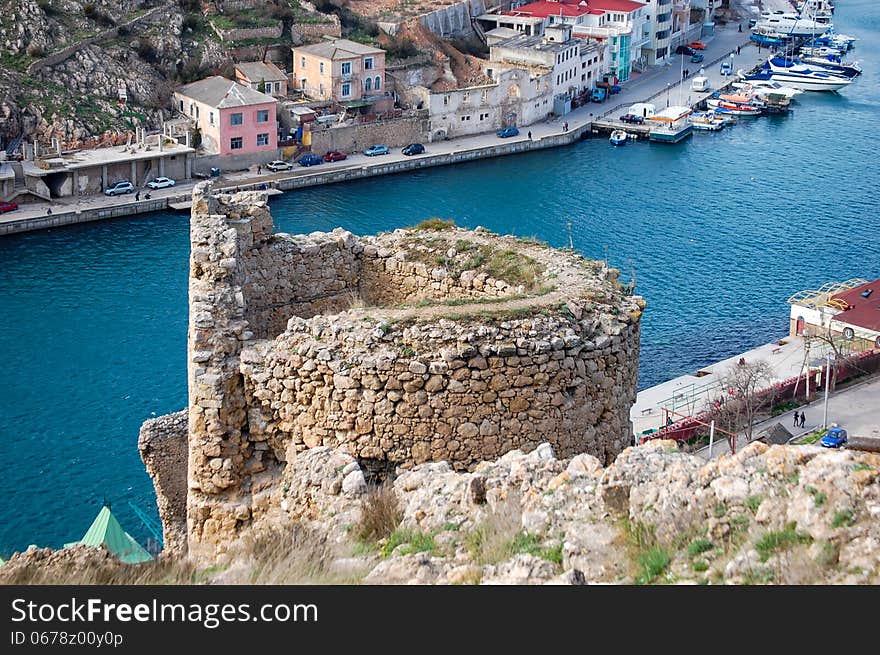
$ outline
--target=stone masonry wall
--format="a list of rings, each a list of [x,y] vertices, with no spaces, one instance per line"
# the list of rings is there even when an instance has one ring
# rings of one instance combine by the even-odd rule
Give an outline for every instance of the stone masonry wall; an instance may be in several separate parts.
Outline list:
[[[281,502],[284,470],[305,448],[336,447],[356,458],[369,473],[387,473],[429,461],[446,460],[459,470],[518,448],[528,451],[547,441],[564,457],[585,451],[610,462],[630,441],[629,411],[636,395],[641,299],[626,294],[611,270],[572,253],[485,232],[454,229],[435,221],[419,228],[360,238],[342,230],[298,236],[275,234],[264,193],[214,194],[209,183],[201,183],[193,191],[188,352],[189,403],[186,513],[189,551],[197,557],[217,553],[251,524],[273,514]],[[167,532],[179,518],[178,503],[169,497],[164,459],[146,456],[159,496]]]
[[[359,152],[375,144],[384,144],[391,148],[400,147],[416,142],[425,142],[428,134],[428,121],[420,116],[377,121],[342,127],[323,127],[312,132],[312,152],[322,153],[332,150],[339,150],[343,152]]]

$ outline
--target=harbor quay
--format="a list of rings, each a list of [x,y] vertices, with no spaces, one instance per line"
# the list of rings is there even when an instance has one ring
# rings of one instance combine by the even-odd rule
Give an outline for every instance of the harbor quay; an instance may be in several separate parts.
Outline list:
[[[244,171],[225,173],[216,182],[217,187],[225,190],[265,188],[281,191],[396,173],[569,145],[599,132],[597,126],[608,125],[635,102],[651,102],[659,108],[672,104],[686,103],[692,106],[705,99],[708,93],[696,94],[690,90],[692,78],[698,74],[705,74],[713,88],[719,88],[735,78],[721,76],[718,70],[721,61],[732,62],[734,71],[750,69],[771,55],[767,49],[757,47],[748,40],[748,32],[738,32],[738,23],[729,23],[705,39],[705,64],[667,63],[642,73],[634,73],[618,94],[613,95],[603,103],[588,103],[561,117],[556,117],[521,128],[518,136],[500,139],[494,132],[430,142],[424,154],[407,157],[397,150],[381,157],[368,157],[361,153],[351,154],[344,161],[324,163],[319,169],[305,168],[277,173],[257,172],[255,165]],[[170,188],[151,190],[142,190],[139,200],[127,195],[109,197],[101,195],[58,198],[48,202],[36,202],[21,206],[16,212],[0,215],[0,236],[48,228],[172,209],[188,208],[192,190],[198,179],[181,182]],[[682,80],[682,68],[688,68],[689,76]]]

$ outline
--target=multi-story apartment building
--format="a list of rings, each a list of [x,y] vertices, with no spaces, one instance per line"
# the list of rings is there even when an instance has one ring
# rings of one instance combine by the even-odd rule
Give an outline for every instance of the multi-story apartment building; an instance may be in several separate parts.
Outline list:
[[[306,46],[292,48],[294,88],[301,90],[311,99],[344,103],[350,103],[383,94],[385,90],[385,50],[343,39],[333,39]]]

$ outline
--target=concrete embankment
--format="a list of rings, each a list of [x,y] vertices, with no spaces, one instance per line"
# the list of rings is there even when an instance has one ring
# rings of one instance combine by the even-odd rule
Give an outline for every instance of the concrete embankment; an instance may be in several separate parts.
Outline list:
[[[565,131],[537,138],[497,142],[489,145],[390,161],[380,160],[311,173],[302,173],[271,179],[253,178],[221,186],[222,189],[236,189],[243,190],[263,184],[284,191],[410,171],[425,168],[452,164],[568,145],[590,135],[590,124],[586,123]],[[10,217],[0,221],[0,236],[67,225],[165,210],[175,206],[185,205],[189,200],[189,192],[154,199],[135,201],[109,206],[103,204],[17,219]],[[103,203],[106,199],[102,196],[95,200]]]

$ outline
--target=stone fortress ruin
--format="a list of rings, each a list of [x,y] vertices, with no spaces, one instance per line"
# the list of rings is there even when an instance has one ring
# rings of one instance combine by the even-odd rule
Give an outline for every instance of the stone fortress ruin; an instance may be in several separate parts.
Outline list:
[[[381,477],[423,462],[444,460],[460,471],[518,448],[527,452],[548,441],[561,458],[587,452],[608,463],[631,442],[629,415],[637,390],[640,316],[645,303],[621,286],[613,269],[534,241],[461,229],[435,219],[415,227],[363,238],[342,230],[304,235],[276,234],[264,193],[217,194],[204,182],[193,193],[189,294],[188,409],[144,423],[139,446],[155,485],[169,550],[215,553],[247,527],[283,507],[286,465],[305,449],[330,446],[351,456],[353,476],[343,477],[343,485],[364,485],[361,471]]]

